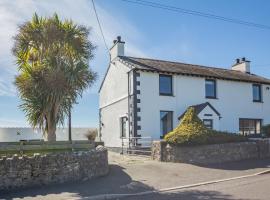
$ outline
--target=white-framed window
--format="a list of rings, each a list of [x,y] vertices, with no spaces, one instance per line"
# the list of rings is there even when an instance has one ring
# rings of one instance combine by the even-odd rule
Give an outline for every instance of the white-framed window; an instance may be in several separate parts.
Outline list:
[[[213,129],[213,119],[203,119],[203,124],[204,124],[206,128],[211,129]]]

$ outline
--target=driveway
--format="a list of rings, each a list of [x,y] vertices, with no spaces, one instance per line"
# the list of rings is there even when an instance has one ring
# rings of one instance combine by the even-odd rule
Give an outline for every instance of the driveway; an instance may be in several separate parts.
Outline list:
[[[257,173],[258,172],[266,170],[270,165],[270,159],[262,160],[252,160],[223,164],[203,166],[179,163],[164,163],[153,161],[146,157],[134,156],[123,156],[109,151],[110,172],[107,176],[84,182],[77,182],[55,185],[38,187],[19,190],[7,193],[0,194],[0,199],[14,199],[18,198],[29,199],[80,199],[102,194],[110,194],[135,193],[144,191],[155,190],[185,185],[234,177]]]

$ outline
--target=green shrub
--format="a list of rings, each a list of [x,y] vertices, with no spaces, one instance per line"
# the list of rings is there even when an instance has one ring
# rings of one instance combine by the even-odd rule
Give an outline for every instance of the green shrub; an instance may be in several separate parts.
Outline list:
[[[195,109],[191,107],[187,111],[183,117],[180,124],[172,131],[167,134],[164,139],[169,143],[176,144],[188,145],[211,144],[216,144],[234,142],[240,142],[249,140],[246,137],[232,133],[224,132],[213,130],[207,129],[202,122],[195,112]]]
[[[206,143],[207,139],[207,135],[209,134],[209,130],[205,127],[203,123],[196,114],[194,108],[190,107],[187,111],[183,117],[179,126],[177,127],[172,131],[165,135],[165,139],[168,143],[183,144],[201,144]]]
[[[244,136],[233,133],[219,131],[213,130],[212,129],[207,139],[207,144],[215,144],[226,143],[237,142],[241,142],[248,141],[248,138]]]
[[[264,125],[262,128],[262,133],[265,135],[263,136],[270,137],[270,124],[266,124],[268,125]]]

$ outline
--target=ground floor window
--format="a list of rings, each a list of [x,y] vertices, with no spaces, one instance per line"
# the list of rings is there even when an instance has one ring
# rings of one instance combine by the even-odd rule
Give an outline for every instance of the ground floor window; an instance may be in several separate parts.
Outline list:
[[[261,119],[239,119],[239,130],[240,134],[247,136],[245,135],[259,134],[261,133],[261,129],[262,121]]]
[[[211,129],[213,129],[213,120],[211,119],[203,119],[203,124],[204,124],[206,128]]]
[[[120,120],[120,128],[121,136],[120,134],[121,138],[125,138],[127,134],[127,121],[128,121],[127,117],[121,117]]]
[[[163,138],[168,132],[172,131],[173,127],[173,112],[171,111],[160,111],[160,138]]]

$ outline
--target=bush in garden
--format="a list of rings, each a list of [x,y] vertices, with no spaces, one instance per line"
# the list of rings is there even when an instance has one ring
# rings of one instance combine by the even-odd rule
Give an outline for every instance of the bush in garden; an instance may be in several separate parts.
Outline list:
[[[172,131],[165,135],[165,139],[168,143],[181,144],[201,144],[206,143],[207,139],[207,135],[209,134],[209,130],[205,127],[203,123],[196,114],[194,108],[190,107],[185,114],[182,119],[180,124]]]
[[[176,144],[188,145],[211,144],[215,144],[235,142],[241,142],[249,140],[246,137],[233,133],[219,131],[208,129],[205,127],[203,123],[197,115],[196,115],[194,107],[190,107],[185,114],[182,119],[179,125],[172,131],[167,134],[164,139],[169,143]],[[269,132],[270,130],[270,125],[269,127]]]

